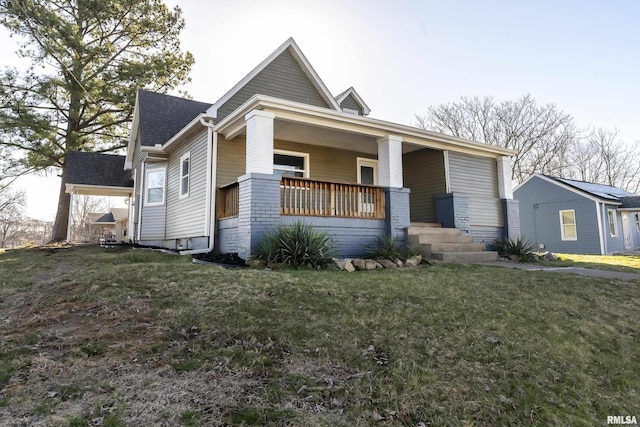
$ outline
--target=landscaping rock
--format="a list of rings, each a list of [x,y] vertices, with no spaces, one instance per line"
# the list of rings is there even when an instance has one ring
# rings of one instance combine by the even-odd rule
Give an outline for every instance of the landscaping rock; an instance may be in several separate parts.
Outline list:
[[[410,267],[416,267],[421,263],[422,259],[423,258],[419,255],[415,256],[413,256],[407,259],[405,263],[405,266]]]
[[[396,268],[399,266],[390,260],[386,259],[381,259],[380,261],[379,259],[379,264],[381,264],[381,266],[388,269],[392,268]]]
[[[358,270],[364,270],[366,269],[365,260],[363,259],[357,258],[353,260],[353,266]]]
[[[404,267],[404,264],[402,260],[396,258],[393,262],[399,267]]]
[[[345,270],[346,263],[348,262],[347,260],[337,259],[338,258],[334,258],[332,259],[337,268],[338,268],[341,270]]]
[[[554,254],[551,252],[547,251],[539,255],[540,260],[554,261],[558,260],[558,257]]]
[[[266,261],[257,259],[251,258],[244,263],[248,266],[252,268],[265,268],[266,266]]]
[[[348,272],[352,272],[356,271],[356,269],[352,263],[351,261],[345,261],[344,270]]]
[[[373,270],[379,267],[377,262],[373,260],[368,259],[364,261],[366,270]]]

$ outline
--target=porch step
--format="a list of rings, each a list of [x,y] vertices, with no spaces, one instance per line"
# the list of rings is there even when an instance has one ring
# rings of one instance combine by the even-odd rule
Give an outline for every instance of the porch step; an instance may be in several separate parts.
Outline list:
[[[425,226],[424,225],[416,226],[410,225],[407,229],[408,236],[419,235],[460,235],[461,231],[457,229],[453,228],[441,228]]]
[[[445,262],[456,263],[464,263],[477,262],[494,261],[498,259],[498,253],[494,251],[476,251],[472,252],[434,252],[431,254],[431,258]]]
[[[421,234],[419,235],[408,235],[408,242],[411,244],[419,244],[424,245],[428,244],[451,243],[457,243],[462,244],[469,243],[473,243],[473,239],[471,235],[439,234]]]
[[[442,225],[439,223],[432,223],[414,222],[410,222],[410,226],[418,227],[435,228],[442,228]]]
[[[418,223],[411,223],[407,230],[408,244],[419,245],[424,249],[425,256],[446,262],[457,262],[462,263],[473,262],[490,261],[497,260],[498,256],[497,252],[486,251],[484,243],[474,243],[471,235],[462,234],[461,230],[453,228],[442,228],[440,224]]]

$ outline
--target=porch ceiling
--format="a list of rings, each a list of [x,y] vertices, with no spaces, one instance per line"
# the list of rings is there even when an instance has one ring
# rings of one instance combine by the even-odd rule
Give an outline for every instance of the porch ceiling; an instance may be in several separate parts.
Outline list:
[[[296,122],[275,119],[274,124],[274,138],[280,140],[334,148],[359,152],[374,155],[378,155],[377,137],[341,130],[334,129]],[[407,143],[402,144],[403,153],[407,153],[418,150],[425,147],[415,145]],[[242,134],[246,134],[246,128]]]
[[[77,184],[66,184],[66,193],[77,195],[99,196],[114,197],[132,197],[133,193],[133,188],[125,187],[115,187],[97,186]]]

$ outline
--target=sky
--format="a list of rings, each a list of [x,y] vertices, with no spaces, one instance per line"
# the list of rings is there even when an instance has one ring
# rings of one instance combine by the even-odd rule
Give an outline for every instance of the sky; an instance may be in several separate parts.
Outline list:
[[[372,110],[370,117],[411,125],[416,114],[423,114],[429,106],[457,101],[462,96],[493,96],[497,101],[512,100],[529,93],[539,104],[555,103],[558,108],[571,115],[581,127],[602,127],[619,131],[619,137],[632,145],[640,142],[640,2],[632,0],[562,0],[546,1],[453,0],[447,1],[311,0],[165,0],[166,5],[181,7],[186,24],[181,37],[183,49],[192,52],[196,61],[191,74],[192,81],[183,88],[196,100],[213,103],[287,39],[293,37],[324,83],[335,96],[352,85]],[[60,178],[50,177],[24,179],[17,183],[28,193],[28,215],[43,219],[54,219]],[[10,63],[14,44],[5,33],[0,33],[0,56]]]

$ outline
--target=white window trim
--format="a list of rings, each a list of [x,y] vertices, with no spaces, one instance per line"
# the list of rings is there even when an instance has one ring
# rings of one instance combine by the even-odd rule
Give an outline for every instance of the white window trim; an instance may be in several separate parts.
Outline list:
[[[179,168],[179,175],[178,173],[179,179],[178,185],[179,191],[179,199],[188,198],[190,191],[190,178],[192,166],[190,158],[190,151],[180,157]],[[187,176],[183,175],[183,163],[185,160],[189,160],[189,168],[186,175]],[[182,193],[182,181],[186,176],[187,182],[187,189],[186,193]]]
[[[361,185],[361,166],[365,165],[366,166],[372,166],[374,169],[374,185],[378,185],[378,160],[376,159],[360,157],[357,157],[357,182]]]
[[[144,194],[145,206],[161,206],[165,204],[166,196],[166,167],[162,167],[160,168],[150,168],[145,171]],[[149,181],[149,173],[163,172],[164,178],[162,189],[163,189],[162,196],[162,202],[148,202],[148,196],[149,192],[147,191],[150,189],[148,185]]]
[[[640,213],[636,212],[634,216],[636,227],[636,229],[639,233],[640,231]]]
[[[560,222],[561,240],[564,241],[576,241],[578,240],[577,235],[577,222],[574,209],[570,209],[568,210],[560,210],[559,213]],[[563,223],[563,219],[562,214],[567,212],[571,212],[573,217],[574,222],[573,225],[575,229],[576,233],[576,237],[569,237],[565,236],[565,224]]]
[[[303,178],[310,178],[310,162],[309,157],[310,159],[309,153],[298,152],[286,150],[274,149],[273,152],[274,154],[278,154],[291,156],[302,157],[304,158],[304,163],[305,167],[303,171]],[[281,169],[276,169],[276,168],[274,163],[273,171],[278,171],[285,172]]]
[[[610,235],[610,237],[618,237],[617,213],[615,209],[607,209],[607,224]],[[611,233],[611,228],[610,215],[613,214],[613,233]]]

